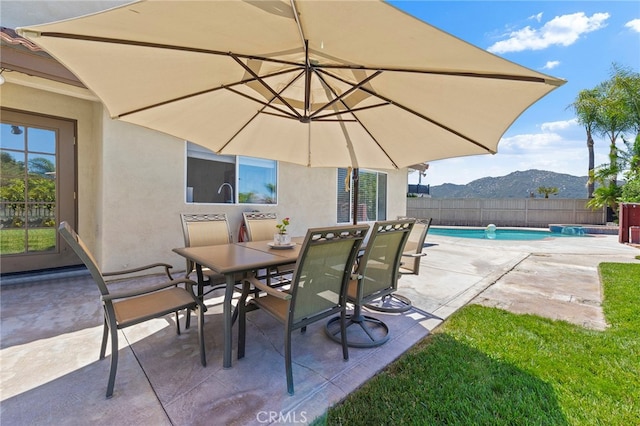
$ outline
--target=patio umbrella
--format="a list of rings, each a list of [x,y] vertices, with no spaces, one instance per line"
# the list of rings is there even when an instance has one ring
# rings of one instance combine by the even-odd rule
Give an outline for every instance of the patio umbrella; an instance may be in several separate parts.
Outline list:
[[[148,1],[136,2],[81,18],[17,29],[18,33],[39,45],[66,66],[101,99],[113,118],[158,130],[206,147],[217,153],[273,159],[307,166],[397,169],[421,162],[459,156],[495,153],[501,136],[524,110],[565,81],[504,60],[421,21],[381,1],[230,0],[226,1]]]

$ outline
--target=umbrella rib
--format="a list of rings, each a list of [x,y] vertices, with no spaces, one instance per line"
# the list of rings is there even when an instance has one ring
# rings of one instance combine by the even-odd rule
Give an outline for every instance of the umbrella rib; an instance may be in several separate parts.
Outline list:
[[[355,120],[362,128],[371,138],[393,166],[398,170],[398,167],[394,160],[389,155],[374,136],[369,130],[358,118],[352,111],[351,114]],[[326,81],[320,73],[316,73],[321,82],[334,94],[334,96],[338,97],[337,93],[334,90]],[[340,101],[347,110],[350,108],[345,104],[343,99],[340,99]]]
[[[260,104],[264,106],[259,112],[265,113],[264,111],[264,107],[268,107],[280,112],[285,116],[278,114],[271,114],[280,117],[292,118],[298,120],[300,119],[300,115],[292,114],[275,106],[271,104],[276,97],[272,98],[269,102],[265,102],[261,100],[248,95],[231,88],[230,86],[226,86],[225,88],[230,91]],[[296,76],[281,90],[280,94],[281,93],[288,89],[297,79],[299,79],[303,72],[301,72]],[[272,74],[271,76],[280,74],[282,73]],[[255,79],[251,79],[250,81],[255,81]]]
[[[406,106],[396,102],[384,96],[364,87],[360,87],[359,89],[390,104],[418,117],[435,125],[446,131],[455,135],[487,151],[487,152],[495,155],[496,151],[492,150],[481,143],[427,116]],[[324,70],[317,70],[332,77],[347,84],[353,84],[345,80]]]
[[[316,66],[317,68],[330,69],[348,69],[368,71],[399,72],[438,75],[462,77],[483,78],[509,80],[549,84],[557,86],[564,84],[564,81],[557,82],[540,77],[526,76],[510,74],[488,73],[478,73],[462,71],[448,71],[411,69],[407,68],[395,68],[369,67],[357,65],[341,65],[325,64]]]
[[[315,118],[314,121],[325,121],[322,119],[329,117],[346,114],[365,110],[384,106],[389,105],[389,102],[384,102],[382,103],[366,106],[355,108],[350,108],[349,110],[330,113],[324,114]]]
[[[299,118],[298,116],[291,113],[285,110],[279,108],[269,103],[236,90],[230,87],[224,87],[228,90],[233,93],[246,98],[253,101],[266,107],[272,108],[281,113],[282,114],[272,114],[274,115],[282,117],[290,118],[298,120]]]
[[[262,110],[259,113],[269,115],[286,119],[290,119],[294,120],[299,121],[298,117],[293,116],[290,114],[282,112],[284,113],[282,114],[276,114],[278,113]]]
[[[238,57],[231,53],[231,57],[250,74],[261,84],[279,100],[293,112],[298,118],[302,118],[299,112],[288,102],[259,76],[247,65],[241,61]],[[300,77],[295,77],[294,81]]]
[[[155,48],[159,49],[174,50],[196,53],[200,53],[221,56],[236,57],[249,60],[253,59],[287,65],[301,67],[300,63],[296,62],[254,55],[235,53],[227,51],[221,51],[209,49],[184,46],[174,45],[133,40],[94,36],[56,32],[42,32],[37,36],[96,42],[118,44],[131,46]]]
[[[378,71],[361,81],[356,85],[350,84],[352,87],[343,93],[324,105],[309,116],[312,120],[316,116],[322,111],[337,102],[343,100],[347,96],[382,73],[382,71]]]
[[[235,86],[241,85],[245,85],[256,80],[256,78],[249,78],[237,82],[225,85],[192,93],[175,98],[170,99],[140,108],[119,114],[117,117],[122,117],[157,107],[187,99],[201,95],[224,89],[229,89]],[[276,72],[275,73],[263,76],[263,78],[268,78],[293,72],[296,70],[289,69]]]
[[[261,114],[275,115],[279,117],[283,116],[264,111],[266,107],[270,107],[279,111],[281,110],[271,105],[262,102],[258,102],[264,106],[260,109],[243,125],[241,127],[218,151],[218,154],[229,145],[253,120]],[[280,93],[284,92],[290,86],[303,74],[301,72],[297,77],[293,78],[281,91]],[[289,118],[299,120],[299,115],[295,115],[289,114],[288,117],[282,117],[285,118]],[[273,97],[270,102],[277,98]],[[279,94],[275,95],[280,98]],[[242,95],[242,93],[238,93]]]

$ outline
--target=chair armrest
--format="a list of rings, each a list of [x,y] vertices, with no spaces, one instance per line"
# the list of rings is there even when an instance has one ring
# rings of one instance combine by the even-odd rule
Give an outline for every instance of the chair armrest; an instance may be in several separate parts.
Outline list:
[[[402,254],[403,257],[413,257],[413,258],[426,256],[428,254],[426,253],[405,253],[407,254]]]
[[[165,283],[139,289],[117,292],[116,292],[101,296],[101,300],[106,301],[127,298],[141,295],[150,293],[170,287],[173,287],[181,283],[185,283],[188,291],[193,295],[192,287],[198,285],[195,281],[187,279],[177,279]]]
[[[170,273],[169,269],[170,269],[174,266],[164,263],[155,263],[135,268],[125,270],[110,272],[101,273],[104,277],[128,274],[142,271],[150,269],[157,267],[165,267],[165,272],[170,280],[174,280]]]
[[[292,298],[291,294],[281,291],[275,289],[263,283],[254,277],[249,277],[244,279],[255,287],[265,292],[269,295],[276,297],[283,300],[289,300]]]

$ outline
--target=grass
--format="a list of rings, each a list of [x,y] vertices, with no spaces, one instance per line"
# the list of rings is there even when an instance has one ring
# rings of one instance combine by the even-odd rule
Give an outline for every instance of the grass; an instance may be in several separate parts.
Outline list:
[[[315,424],[340,425],[425,425],[429,424],[480,425],[639,425],[640,418],[640,264],[602,263],[599,268],[604,290],[603,308],[610,327],[605,331],[593,331],[561,321],[554,321],[532,315],[517,315],[502,310],[472,305],[463,308],[446,321],[431,335],[321,418]]]
[[[0,254],[4,255],[9,254],[17,254],[25,252],[25,229],[0,229]],[[28,234],[29,241],[28,242],[29,252],[42,251],[46,251],[55,248],[56,240],[56,228],[30,228]]]

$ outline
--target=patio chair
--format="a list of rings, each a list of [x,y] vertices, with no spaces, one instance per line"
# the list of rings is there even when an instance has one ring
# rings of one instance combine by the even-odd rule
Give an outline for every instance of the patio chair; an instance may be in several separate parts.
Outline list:
[[[277,216],[275,213],[255,212],[243,212],[243,217],[246,228],[246,233],[247,241],[257,241],[272,240],[274,235],[277,231],[276,225],[278,224],[277,220]]]
[[[369,225],[358,225],[308,229],[294,272],[291,286],[288,290],[276,289],[268,286],[254,277],[245,280],[243,294],[240,304],[238,346],[238,360],[245,356],[246,318],[247,307],[254,306],[262,309],[284,325],[285,364],[288,394],[294,394],[291,353],[293,330],[300,329],[305,333],[307,325],[340,312],[339,323],[345,331],[346,299],[346,291],[353,264],[362,242],[368,230]],[[264,295],[257,295],[244,304],[252,285],[262,290]],[[343,358],[348,361],[348,351],[346,340],[342,339]]]
[[[225,244],[232,243],[233,241],[226,214],[189,214],[181,213],[181,218],[185,247],[194,247]],[[204,300],[204,296],[216,290],[226,288],[226,283],[225,276],[207,268],[202,268],[203,277],[198,277],[197,294],[200,300]],[[195,263],[187,258],[185,278],[189,278],[190,274],[195,270]],[[187,315],[186,328],[190,328],[190,315]],[[233,322],[237,317],[237,306],[233,316]],[[210,287],[205,293],[204,286]]]
[[[415,224],[408,238],[402,255],[403,259],[399,271],[400,275],[419,275],[420,262],[422,257],[426,256],[423,250],[425,240],[433,219],[429,218],[427,219],[417,219]],[[369,309],[381,312],[392,313],[398,313],[408,311],[412,306],[411,299],[394,292],[365,305]]]
[[[243,212],[243,218],[246,231],[246,241],[262,241],[273,240],[274,234],[278,232],[276,226],[278,223],[277,217],[276,213],[257,212]],[[270,286],[272,278],[276,278],[280,279],[279,285],[287,284],[289,280],[283,277],[288,276],[293,272],[295,264],[288,264],[277,267],[265,272],[264,278]]]
[[[62,221],[58,229],[59,233],[79,257],[88,269],[97,285],[101,294],[101,299],[104,310],[104,317],[103,336],[99,358],[104,360],[108,338],[111,337],[111,364],[106,395],[109,399],[113,393],[118,360],[118,330],[172,313],[176,314],[176,331],[180,335],[180,327],[178,317],[178,311],[185,309],[197,310],[198,315],[198,334],[201,363],[206,367],[206,361],[203,330],[204,326],[204,312],[206,308],[193,294],[192,286],[197,283],[188,279],[173,279],[169,270],[172,266],[164,263],[157,263],[137,268],[108,273],[102,273],[93,256],[87,249],[85,244],[67,222]],[[129,274],[149,270],[157,267],[163,267],[168,277],[169,281],[144,288],[139,288],[117,292],[110,292],[103,277]],[[185,288],[178,287],[178,284],[185,284]]]
[[[347,345],[354,347],[366,348],[382,345],[389,339],[389,330],[387,325],[379,319],[362,314],[362,306],[396,291],[400,264],[404,247],[410,233],[415,223],[415,219],[403,219],[399,220],[376,222],[373,227],[363,255],[359,260],[357,268],[349,283],[347,295],[347,300],[355,306],[352,314],[347,315]],[[335,341],[341,341],[344,333],[340,324],[340,318],[336,317],[328,322],[325,328],[327,334]]]

